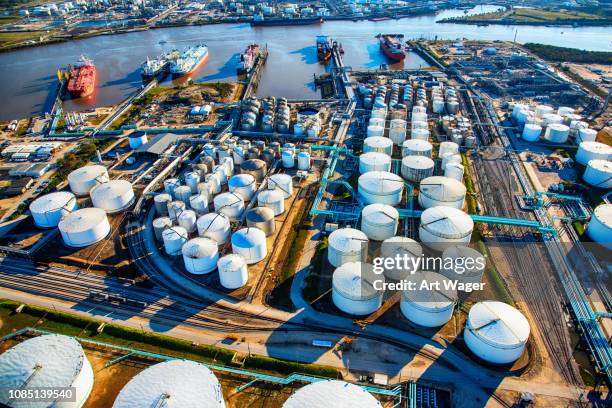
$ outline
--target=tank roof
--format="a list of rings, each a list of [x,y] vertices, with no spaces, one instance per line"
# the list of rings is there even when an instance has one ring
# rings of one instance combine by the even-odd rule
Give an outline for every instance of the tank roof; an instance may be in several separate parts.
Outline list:
[[[530,327],[528,322],[524,315],[517,309],[505,303],[496,301],[483,301],[473,305],[469,312],[466,328],[483,341],[494,346],[501,347],[515,346],[526,342],[530,333]]]
[[[374,288],[374,282],[378,280],[384,282],[385,280],[383,275],[373,273],[373,265],[367,263],[357,262],[348,262],[335,269],[332,278],[332,284],[334,289],[343,296],[349,299],[356,300],[367,300],[377,296],[382,293]]]
[[[455,237],[457,234],[462,235],[469,234],[473,229],[474,223],[470,216],[464,212],[456,208],[441,206],[436,206],[425,210],[421,215],[421,227],[429,231],[434,235]]]
[[[67,233],[76,233],[85,231],[90,229],[104,221],[107,217],[105,211],[101,209],[93,207],[79,209],[65,216],[58,224],[59,229]]]
[[[331,406],[339,408],[382,408],[381,403],[365,390],[357,385],[337,380],[323,380],[304,386],[297,391],[284,403],[283,408],[327,408]]]
[[[41,213],[45,213],[51,211],[63,208],[68,206],[71,201],[76,199],[75,195],[67,191],[58,191],[41,196],[36,199],[30,204],[29,208],[31,212]]]

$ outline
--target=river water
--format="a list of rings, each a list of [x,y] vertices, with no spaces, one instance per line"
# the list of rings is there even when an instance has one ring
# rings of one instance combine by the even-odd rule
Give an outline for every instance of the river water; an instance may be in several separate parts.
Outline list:
[[[485,26],[447,24],[435,23],[440,19],[465,14],[460,10],[447,10],[438,14],[377,22],[328,21],[321,25],[285,27],[252,27],[248,24],[231,24],[166,28],[132,33],[103,36],[0,54],[0,86],[3,104],[0,110],[0,119],[4,120],[44,113],[50,108],[56,83],[56,70],[78,60],[82,54],[96,61],[98,75],[96,93],[87,99],[68,100],[63,104],[66,110],[79,110],[114,104],[125,98],[142,84],[139,72],[140,63],[148,57],[176,48],[180,49],[202,42],[209,46],[209,61],[191,75],[198,82],[235,80],[235,67],[239,53],[252,41],[269,48],[270,54],[257,92],[259,96],[275,95],[291,98],[317,98],[319,92],[314,90],[313,75],[325,72],[325,67],[317,62],[314,44],[316,35],[325,34],[341,42],[345,51],[345,64],[356,69],[372,69],[389,62],[379,51],[375,34],[382,32],[403,33],[407,39],[420,37],[446,39],[459,39],[513,40],[515,33],[517,42],[536,42],[560,46],[584,48],[590,50],[611,51],[612,27],[603,27]],[[412,54],[402,63],[392,68],[416,68],[427,65],[419,56]],[[479,6],[470,13],[496,10],[496,6]]]

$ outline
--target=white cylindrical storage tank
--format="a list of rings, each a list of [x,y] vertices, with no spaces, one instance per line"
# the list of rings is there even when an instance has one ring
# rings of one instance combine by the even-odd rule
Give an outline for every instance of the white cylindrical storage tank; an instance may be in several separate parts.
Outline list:
[[[418,112],[414,112],[413,110],[412,118],[412,122],[427,122],[427,115],[426,113]]]
[[[367,138],[372,137],[383,137],[385,128],[382,126],[380,126],[371,125],[367,127],[366,136]]]
[[[207,194],[203,193],[192,195],[189,199],[189,207],[199,216],[208,213],[209,198]]]
[[[328,242],[328,259],[331,265],[338,267],[347,262],[360,262],[366,260],[368,245],[368,237],[364,232],[351,228],[342,228],[334,231],[329,235]]]
[[[103,209],[108,213],[113,213],[121,211],[127,208],[133,204],[135,200],[135,197],[132,185],[128,180],[111,180],[109,182],[95,186],[90,192],[91,201],[94,206]]]
[[[371,126],[379,126],[384,127],[385,125],[385,119],[381,118],[371,117],[369,120],[368,125]]]
[[[185,184],[191,189],[191,193],[193,194],[197,193],[197,186],[200,181],[200,177],[199,173],[195,172],[186,172],[184,178],[185,180]]]
[[[554,109],[550,106],[544,105],[537,105],[535,109],[535,113],[537,117],[541,118],[545,115],[554,113]]]
[[[373,265],[361,262],[347,262],[337,268],[334,272],[332,278],[332,299],[337,308],[346,313],[353,315],[369,315],[381,307],[384,291],[375,289],[375,282],[379,281],[381,285],[385,282],[384,275],[375,274],[373,270]]]
[[[245,206],[244,200],[241,195],[232,192],[228,192],[217,195],[213,200],[215,211],[221,214],[225,215],[231,220],[236,221],[240,219],[243,213]]]
[[[282,163],[284,168],[293,168],[295,165],[295,154],[289,150],[286,150],[282,152],[281,157]]]
[[[171,219],[168,217],[158,217],[153,220],[152,225],[155,237],[158,241],[162,241],[162,237],[163,231],[171,227],[172,227],[173,223]]]
[[[427,130],[429,129],[428,124],[426,121],[415,121],[413,120],[411,124],[411,131],[417,130],[418,129]]]
[[[563,122],[563,117],[560,116],[555,114],[547,114],[542,117],[542,125],[544,126],[548,126],[552,124],[562,124]]]
[[[112,408],[154,407],[158,406],[173,407],[191,407],[200,406],[210,408],[226,408],[220,383],[212,371],[202,364],[193,361],[176,359],[156,364],[144,370],[131,379],[123,388],[115,400]]]
[[[250,174],[239,174],[231,177],[228,183],[228,187],[230,192],[235,193],[241,196],[244,201],[250,201],[255,193],[256,189],[256,184],[255,177]]]
[[[399,220],[399,212],[393,207],[386,204],[370,204],[363,208],[361,215],[361,230],[366,234],[369,239],[377,241],[382,241],[392,237],[396,234]]]
[[[293,193],[293,180],[291,176],[287,174],[281,174],[274,174],[268,178],[267,183],[268,189],[276,189],[280,190],[285,198],[291,197]]]
[[[301,170],[306,171],[310,169],[310,162],[311,158],[310,153],[303,151],[299,152],[297,156],[298,170]]]
[[[265,207],[255,207],[246,211],[245,217],[246,221],[248,227],[254,227],[259,229],[263,231],[268,236],[272,235],[275,230],[275,221],[274,219],[275,215],[272,209]]]
[[[233,149],[232,154],[233,160],[236,166],[237,165],[241,165],[245,159],[244,156],[244,151],[242,147],[241,146],[237,146]]]
[[[163,184],[165,193],[166,193],[174,197],[174,190],[178,187],[180,186],[180,182],[178,179],[174,178],[171,178],[164,180]]]
[[[509,305],[498,301],[485,301],[474,304],[469,312],[464,332],[465,343],[472,352],[481,359],[494,364],[509,364],[515,361],[523,354],[530,332],[530,327],[528,321],[520,311]]]
[[[59,191],[44,195],[34,200],[29,206],[35,225],[40,228],[52,228],[57,227],[61,219],[68,214],[74,211],[78,208],[76,198],[74,194],[67,191]]]
[[[595,187],[605,189],[612,189],[612,161],[594,159],[589,161],[583,177],[585,182]]]
[[[361,175],[358,180],[358,191],[359,195],[366,204],[381,203],[393,206],[398,205],[401,201],[404,188],[404,183],[401,177],[393,173],[377,171],[371,171]]]
[[[88,165],[75,170],[70,173],[67,178],[72,192],[78,196],[83,196],[89,194],[90,190],[97,185],[108,182],[110,179],[106,167],[99,165]]]
[[[212,193],[214,194],[218,194],[221,192],[222,188],[222,176],[221,174],[217,172],[218,173],[210,173],[205,176],[205,182],[209,184],[212,188]]]
[[[186,270],[191,273],[199,275],[203,274],[207,274],[213,271],[217,266],[217,262],[219,258],[218,244],[215,240],[208,238],[197,237],[188,241],[184,244],[181,250]]]
[[[372,151],[370,152],[361,154],[359,158],[359,170],[360,174],[362,174],[371,171],[379,171],[390,172],[391,168],[392,160],[390,156],[384,153],[376,152]]]
[[[544,139],[549,142],[554,143],[565,143],[569,136],[569,127],[562,124],[558,124],[554,123],[556,124],[551,124],[546,127],[546,130],[544,135]]]
[[[609,250],[612,250],[612,204],[602,204],[595,208],[588,224],[587,231],[589,237],[593,240]]]
[[[334,402],[334,408],[382,408],[381,403],[363,388],[357,385],[338,380],[322,380],[306,385],[298,390],[283,404],[282,408],[330,408],[330,401]]]
[[[423,156],[431,158],[432,154],[433,147],[431,143],[426,140],[418,139],[410,139],[403,142],[402,147],[402,156]]]
[[[407,180],[414,182],[418,182],[433,175],[435,164],[433,160],[425,156],[406,156],[402,159],[401,168],[401,175]]]
[[[364,139],[363,150],[364,153],[371,152],[377,152],[384,153],[390,156],[392,155],[393,147],[393,143],[390,139],[383,137],[369,137]]]
[[[221,185],[223,185],[227,184],[227,181],[230,175],[228,172],[228,168],[225,166],[220,164],[213,167],[213,174],[218,174]]]
[[[174,221],[178,221],[178,218],[180,214],[184,211],[185,211],[186,207],[185,203],[181,201],[173,201],[169,203],[168,204],[168,216]]]
[[[236,289],[245,285],[248,281],[248,273],[247,264],[242,256],[235,254],[229,254],[220,258],[217,265],[221,285],[227,289]]]
[[[106,214],[104,210],[97,208],[90,207],[76,210],[62,218],[58,225],[62,237],[65,244],[71,247],[83,247],[91,245],[100,241],[106,237],[110,232],[111,228]]]
[[[178,219],[178,225],[186,229],[188,233],[192,233],[196,230],[196,226],[197,216],[196,212],[192,210],[185,210],[179,214]]]
[[[427,141],[429,138],[430,134],[429,130],[420,128],[416,128],[418,129],[412,129],[411,132],[411,139],[418,140],[423,140]]]
[[[610,161],[612,158],[612,147],[602,143],[598,142],[582,142],[579,146],[578,150],[576,154],[576,161],[581,164],[585,166],[587,165],[589,161],[596,159],[601,160],[606,160]]]
[[[449,247],[443,251],[442,258],[444,261],[440,270],[440,273],[452,280],[458,280],[467,283],[482,283],[486,265],[486,259],[480,252],[475,249],[465,246],[457,245]],[[461,259],[461,265],[456,261]],[[451,260],[454,262],[446,262]]]
[[[230,235],[230,221],[228,217],[222,214],[213,213],[209,213],[197,218],[196,225],[199,237],[205,237],[213,239],[219,243],[219,245],[226,243]]]
[[[463,181],[463,177],[465,170],[464,166],[461,164],[452,162],[447,164],[446,165],[444,169],[444,176],[450,178],[454,179],[461,182]]]
[[[174,191],[174,195],[176,200],[184,202],[187,205],[192,194],[191,190],[188,186],[184,185],[183,185],[176,187]]]
[[[582,128],[578,130],[578,131],[576,139],[576,143],[579,144],[586,141],[592,141],[590,142],[596,141],[597,136],[598,132],[594,129],[588,128]]]
[[[405,279],[416,284],[416,290],[403,290],[400,305],[400,309],[405,318],[420,326],[427,327],[438,327],[447,323],[452,317],[457,297],[457,291],[447,287],[449,279],[442,275],[434,272],[426,271],[421,271],[409,276]],[[422,282],[426,282],[431,286],[437,289],[418,289]]]
[[[534,142],[538,141],[542,132],[542,128],[540,125],[533,123],[529,123],[525,125],[525,126],[522,133],[522,137],[525,141]]]
[[[451,142],[441,142],[439,146],[439,151],[438,155],[439,157],[443,157],[446,153],[458,154],[459,152],[459,147],[457,143]]]
[[[427,209],[421,214],[419,232],[419,238],[422,243],[430,248],[438,251],[442,251],[451,246],[459,244],[467,245],[470,241],[474,226],[474,222],[470,216],[461,210],[452,207],[438,206]]]
[[[128,135],[128,142],[131,149],[137,149],[141,146],[147,143],[148,141],[146,132],[142,131],[136,131]]]
[[[260,229],[252,227],[247,227],[234,232],[231,237],[232,251],[234,253],[242,256],[247,264],[254,264],[264,259],[267,254],[267,249],[266,234]]]
[[[154,196],[154,203],[157,215],[168,215],[168,204],[172,201],[172,197],[170,194],[166,193],[161,193]]]
[[[266,164],[263,160],[255,159],[251,159],[243,162],[241,166],[241,173],[246,174],[250,174],[254,176],[257,182],[261,182],[267,172],[267,168]]]
[[[422,208],[429,208],[437,206],[445,206],[459,209],[463,208],[465,198],[467,191],[466,187],[459,181],[448,177],[434,176],[421,180],[418,201]]]
[[[462,159],[460,155],[459,154],[447,152],[442,157],[441,165],[441,169],[445,169],[448,164],[453,163],[458,163],[458,164],[462,163]]]
[[[395,258],[398,254],[407,260],[407,265],[404,265],[400,268],[396,268],[395,265],[390,267],[385,267],[383,272],[386,278],[396,280],[401,280],[405,278],[409,275],[417,271],[420,268],[413,268],[414,265],[418,265],[417,261],[423,254],[423,250],[421,245],[411,238],[400,236],[396,236],[384,240],[381,246],[381,258]]]
[[[188,234],[187,230],[183,227],[179,226],[175,226],[165,229],[162,233],[162,239],[164,244],[164,248],[167,255],[172,256],[178,256],[181,252],[182,247],[184,243],[188,240]]]
[[[285,198],[283,193],[280,189],[276,189],[272,190],[268,189],[269,190],[264,190],[258,193],[257,197],[258,205],[261,207],[265,207],[269,208],[274,212],[275,216],[282,214],[285,210],[284,206],[284,202]]]
[[[15,345],[0,355],[0,402],[3,406],[26,407],[50,406],[66,408],[79,408],[85,404],[93,388],[94,378],[92,367],[80,343],[73,338],[67,336],[55,334],[47,334],[25,340]],[[73,388],[73,402],[28,402],[24,400],[12,398],[8,391],[10,389],[26,391],[28,390],[61,389]]]

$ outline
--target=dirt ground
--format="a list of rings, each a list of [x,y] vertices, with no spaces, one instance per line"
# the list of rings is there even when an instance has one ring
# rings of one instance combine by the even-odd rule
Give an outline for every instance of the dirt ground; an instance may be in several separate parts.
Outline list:
[[[604,83],[603,77],[612,78],[612,66],[608,65],[590,64],[566,63],[572,71],[576,73],[585,79],[593,82],[597,84],[600,89],[606,91],[612,86],[612,82]],[[593,72],[593,70],[601,70],[601,72]]]

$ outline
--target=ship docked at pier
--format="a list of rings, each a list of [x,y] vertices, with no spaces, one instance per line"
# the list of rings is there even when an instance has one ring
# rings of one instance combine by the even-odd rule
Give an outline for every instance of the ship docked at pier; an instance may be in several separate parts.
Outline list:
[[[237,75],[245,75],[249,73],[253,68],[258,57],[259,53],[259,48],[258,44],[250,44],[240,56],[237,65]]]
[[[96,67],[91,59],[82,56],[78,63],[68,69],[68,75],[67,92],[73,97],[86,97],[92,95],[95,89],[96,73]]]
[[[207,60],[208,56],[208,48],[206,45],[200,44],[187,49],[177,58],[171,61],[170,66],[170,72],[174,78],[175,77],[186,75],[192,72],[199,66]]]
[[[406,54],[403,48],[402,44],[403,34],[379,34],[378,36],[380,43],[380,48],[387,57],[395,61],[401,61],[406,58]]]
[[[325,36],[317,36],[316,42],[317,52],[317,57],[319,61],[323,62],[327,62],[330,60],[332,53],[332,47],[328,36]]]
[[[141,76],[146,80],[155,78],[167,73],[168,68],[173,60],[179,58],[180,54],[178,50],[173,50],[157,57],[152,59],[147,57],[147,60],[141,64]]]
[[[320,17],[304,18],[301,17],[297,18],[266,18],[262,15],[256,15],[251,22],[251,26],[279,26],[302,25],[306,25],[321,24],[325,21]]]

